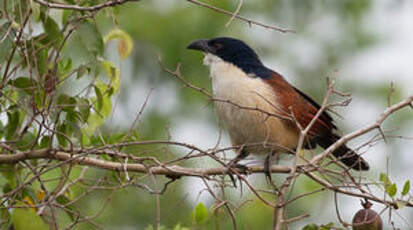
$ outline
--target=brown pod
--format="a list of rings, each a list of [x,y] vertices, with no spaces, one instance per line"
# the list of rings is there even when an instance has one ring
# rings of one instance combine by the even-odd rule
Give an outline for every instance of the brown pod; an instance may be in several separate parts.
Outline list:
[[[353,218],[352,222],[353,230],[382,230],[383,226],[381,218],[376,212],[370,209],[371,208],[372,204],[366,200],[366,202],[362,202],[362,205],[364,208],[358,211]]]

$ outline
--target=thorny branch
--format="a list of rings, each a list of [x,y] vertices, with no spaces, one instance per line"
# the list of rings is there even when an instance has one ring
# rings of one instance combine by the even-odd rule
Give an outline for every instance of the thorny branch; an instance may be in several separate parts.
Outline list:
[[[110,196],[105,201],[100,210],[94,215],[86,216],[79,211],[71,209],[70,205],[76,203],[95,190],[108,190],[113,192],[121,188],[132,187],[142,189],[156,196],[156,223],[159,230],[161,223],[161,212],[160,197],[171,183],[182,177],[195,177],[201,179],[207,191],[216,201],[215,211],[223,206],[228,213],[235,229],[237,230],[236,213],[240,207],[228,201],[225,195],[220,196],[209,183],[213,184],[224,193],[225,188],[232,186],[228,181],[226,175],[231,174],[238,178],[241,186],[245,185],[260,201],[274,209],[274,230],[288,229],[288,224],[310,216],[306,213],[288,219],[286,213],[287,206],[297,200],[315,193],[329,191],[334,192],[336,198],[337,194],[366,199],[383,204],[386,209],[397,209],[401,204],[413,208],[413,201],[378,196],[371,192],[369,184],[364,177],[355,178],[344,166],[340,169],[330,169],[320,164],[329,161],[324,165],[337,164],[336,160],[329,160],[331,153],[347,142],[377,129],[381,133],[363,145],[371,145],[386,138],[382,125],[388,117],[406,107],[413,108],[413,95],[389,107],[381,113],[374,123],[345,135],[323,152],[309,159],[302,157],[301,153],[308,132],[322,112],[335,106],[346,106],[351,98],[339,103],[328,103],[331,94],[347,97],[349,96],[334,90],[334,82],[328,82],[328,89],[321,107],[313,119],[307,127],[301,127],[291,112],[287,117],[255,107],[246,107],[224,99],[217,98],[205,89],[196,86],[188,81],[182,76],[179,63],[175,70],[168,69],[159,57],[159,63],[163,71],[177,79],[184,86],[202,94],[213,102],[228,103],[241,110],[250,110],[262,113],[269,118],[274,117],[296,122],[301,132],[297,149],[284,149],[293,156],[292,166],[271,165],[271,173],[286,174],[286,179],[277,187],[275,183],[271,191],[258,189],[248,176],[265,172],[263,165],[248,165],[243,169],[229,169],[225,166],[228,161],[225,152],[238,149],[240,146],[220,148],[216,147],[205,150],[192,145],[171,140],[133,141],[126,141],[135,127],[139,125],[140,117],[146,107],[151,93],[147,96],[132,125],[127,136],[117,143],[113,144],[104,143],[95,147],[76,147],[72,140],[56,128],[61,113],[53,120],[47,118],[53,109],[51,101],[54,95],[45,95],[43,104],[50,103],[46,109],[38,110],[24,107],[8,95],[1,93],[1,99],[10,101],[31,116],[19,137],[20,139],[32,123],[39,127],[38,136],[47,134],[64,138],[69,143],[70,149],[50,146],[42,149],[35,149],[34,145],[26,151],[15,150],[13,141],[0,141],[0,164],[14,173],[23,168],[27,169],[17,187],[0,195],[0,205],[6,209],[19,208],[15,203],[19,193],[34,182],[38,182],[43,197],[38,203],[31,205],[41,215],[49,219],[53,226],[57,229],[56,209],[59,208],[71,213],[75,220],[65,228],[70,229],[80,222],[87,222],[94,226],[100,227],[92,220],[101,214],[110,200]],[[6,29],[4,36],[0,38],[1,43],[13,32],[16,34],[13,47],[4,67],[3,77],[0,88],[5,87],[6,83],[18,72],[18,68],[26,61],[32,78],[32,64],[27,50],[28,40],[23,36],[32,13],[29,9],[21,18],[22,23],[17,30],[10,25]],[[91,6],[72,5],[43,0],[34,0],[34,2],[48,8],[89,12],[92,15],[100,10],[138,0],[111,0]],[[233,13],[196,0],[186,0],[190,3],[230,16],[227,26],[235,19],[284,33],[294,31],[264,24],[239,15],[243,2],[240,0]],[[305,175],[320,185],[320,188],[310,192],[304,192],[290,199],[288,195],[295,180],[301,175]],[[61,55],[61,49],[76,28],[66,25],[62,27],[66,34],[60,47],[51,51],[48,59],[51,69],[56,69]],[[113,182],[104,178],[94,179],[88,178],[87,173],[91,168],[95,168],[117,172],[119,181]],[[80,186],[86,189],[83,193],[66,204],[62,204],[56,201],[65,196],[72,186]],[[182,166],[187,160],[205,158],[212,160],[215,165],[203,168]],[[49,191],[46,185],[47,181],[42,176],[54,169],[61,170],[61,176],[53,179],[59,186]],[[147,150],[125,151],[126,147],[156,146]],[[74,178],[70,177],[72,170],[81,165],[81,174]],[[179,153],[170,158],[156,157],[170,154],[172,146],[180,148],[173,153]],[[266,199],[263,193],[276,195],[276,202]],[[12,62],[18,52],[23,53],[23,58],[16,63]],[[161,184],[160,175],[168,176],[170,180]],[[35,56],[50,44],[39,47],[34,53]],[[149,179],[153,185],[141,183],[142,179]],[[76,69],[61,81],[74,76]],[[22,49],[16,43],[23,43],[26,49]],[[340,222],[346,226],[346,222],[339,217]],[[79,21],[92,16],[82,16]],[[10,18],[5,11],[5,18]],[[37,136],[36,143],[40,141]],[[90,85],[85,90],[89,90]]]
[[[383,136],[384,132],[381,128],[381,124],[392,114],[404,108],[412,105],[413,101],[413,95],[400,102],[389,107],[380,115],[376,122],[364,128],[345,135],[327,149],[321,154],[317,155],[308,161],[303,165],[296,165],[297,160],[300,158],[299,154],[303,146],[306,135],[317,118],[326,110],[333,106],[346,106],[350,99],[346,99],[341,103],[333,103],[329,104],[328,100],[331,94],[335,94],[346,97],[348,95],[338,92],[334,88],[334,81],[328,81],[328,90],[321,107],[314,118],[307,127],[301,127],[297,121],[297,126],[301,129],[300,137],[297,149],[292,153],[295,153],[295,157],[288,173],[289,175],[281,186],[281,189],[277,189],[277,201],[274,214],[274,229],[288,228],[288,224],[293,220],[307,217],[309,215],[305,214],[291,219],[285,219],[285,207],[287,203],[284,201],[283,197],[288,194],[288,189],[291,184],[299,175],[304,174],[318,183],[323,186],[322,190],[326,189],[342,194],[366,199],[384,204],[388,207],[398,208],[398,202],[401,200],[386,200],[366,191],[350,174],[346,172],[349,169],[345,169],[344,174],[348,176],[350,180],[355,183],[354,187],[359,189],[360,193],[354,192],[349,190],[352,186],[339,186],[331,183],[317,175],[313,172],[319,171],[324,177],[329,174],[318,164],[343,144],[353,139],[376,129],[379,129]],[[175,71],[166,68],[159,59],[161,65],[164,71],[170,74],[182,82],[183,85],[194,90],[198,91],[203,94],[211,100],[233,104],[231,101],[214,98],[209,92],[202,88],[196,86],[185,80],[181,73],[179,64]],[[235,105],[238,109],[253,110],[260,110],[257,108],[251,108]],[[269,116],[278,116],[265,111],[263,112]],[[291,119],[290,116],[280,117],[283,119]],[[407,206],[413,205],[409,200]],[[294,118],[294,113],[290,115]]]

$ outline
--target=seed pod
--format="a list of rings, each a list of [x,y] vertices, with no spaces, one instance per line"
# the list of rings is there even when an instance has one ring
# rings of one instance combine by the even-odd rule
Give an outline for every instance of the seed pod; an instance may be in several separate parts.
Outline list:
[[[365,202],[360,202],[363,207],[363,209],[359,210],[355,215],[353,218],[352,222],[353,230],[382,230],[383,226],[381,218],[376,212],[370,209],[372,205],[372,203],[371,203],[366,200]]]

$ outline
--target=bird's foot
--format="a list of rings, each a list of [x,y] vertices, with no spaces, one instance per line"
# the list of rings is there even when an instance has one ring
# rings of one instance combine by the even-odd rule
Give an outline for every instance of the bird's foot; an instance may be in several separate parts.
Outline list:
[[[250,168],[244,165],[240,164],[236,164],[232,167],[236,170],[237,170],[238,173],[247,175],[250,174],[251,174],[251,172]]]
[[[234,186],[234,187],[238,187],[236,185],[236,181],[234,175],[236,175],[240,181],[239,174],[243,174],[247,175],[251,173],[250,169],[247,166],[240,164],[232,162],[230,162],[227,166],[227,173],[229,176]]]
[[[267,182],[270,184],[272,184],[271,169],[271,163],[272,153],[271,153],[265,158],[264,165],[264,173],[266,177]]]
[[[267,181],[267,182],[271,184],[272,183],[271,174],[270,161],[267,159],[270,157],[266,157],[265,159],[264,166],[264,170],[265,178]]]

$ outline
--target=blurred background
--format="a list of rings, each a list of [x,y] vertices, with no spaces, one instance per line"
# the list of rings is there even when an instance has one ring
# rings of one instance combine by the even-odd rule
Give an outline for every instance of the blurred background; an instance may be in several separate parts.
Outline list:
[[[116,43],[110,44],[105,56],[120,66],[122,86],[111,118],[105,127],[105,132],[112,133],[128,130],[149,94],[148,102],[138,125],[138,131],[141,139],[168,139],[189,143],[205,149],[213,148],[220,138],[220,129],[217,124],[211,103],[197,91],[182,87],[182,83],[164,72],[157,61],[160,54],[166,67],[174,70],[180,62],[182,74],[186,80],[200,87],[211,89],[208,69],[202,65],[202,54],[185,49],[189,42],[196,39],[229,36],[242,39],[257,51],[266,66],[279,72],[292,84],[319,102],[323,99],[326,89],[326,77],[337,78],[336,88],[342,92],[351,93],[352,101],[348,106],[334,109],[342,117],[334,116],[337,124],[343,134],[360,128],[373,122],[389,103],[395,103],[413,93],[413,2],[405,0],[374,0],[306,1],[300,0],[244,1],[239,14],[267,24],[295,30],[295,33],[281,33],[235,20],[226,28],[229,17],[185,1],[154,0],[131,3],[116,7],[113,13],[115,17],[108,17],[108,11],[98,13],[96,21],[102,34],[107,34],[115,25],[129,33],[134,41],[133,54],[123,62],[117,56]],[[386,134],[391,135],[385,144],[381,142],[363,149],[365,158],[371,163],[371,170],[365,175],[372,181],[378,181],[379,173],[388,171],[390,178],[400,186],[408,179],[412,180],[413,112],[407,108],[394,115],[385,122]],[[231,220],[223,215],[216,220],[212,213],[205,225],[195,226],[190,215],[195,206],[201,201],[209,209],[214,202],[199,179],[184,178],[172,184],[160,199],[162,224],[171,229],[177,223],[196,229],[210,229],[218,223],[221,229],[232,229]],[[129,188],[115,193],[96,223],[111,229],[144,229],[155,222],[156,205],[155,196],[139,188]],[[308,223],[326,224],[330,222],[338,223],[332,192],[322,192],[294,202],[287,210],[291,217],[307,213],[312,215],[293,224],[290,229],[300,229]],[[269,229],[272,225],[272,211],[243,188],[242,195],[239,189],[227,189],[226,196],[239,204],[252,199],[243,205],[236,216],[240,229]],[[338,195],[341,218],[348,222],[360,207],[359,199]],[[413,211],[406,208],[391,213],[395,226],[401,229],[411,229],[413,222]],[[84,198],[85,210],[96,210],[109,193],[97,192]],[[300,177],[293,188],[292,195],[314,190],[319,186],[305,177]],[[231,0],[221,1],[211,0],[204,2],[234,12],[239,1]],[[252,183],[264,189],[268,188],[262,175],[248,177]],[[356,148],[377,133],[371,133],[352,141],[349,145]],[[207,167],[210,162],[206,159],[196,159],[191,166]],[[217,144],[221,147],[230,146],[226,133],[222,131],[223,139]],[[388,214],[386,210],[381,216],[389,229]],[[375,203],[373,207],[378,213],[384,207]],[[275,179],[283,176],[273,175]],[[178,155],[180,149],[175,149]]]

